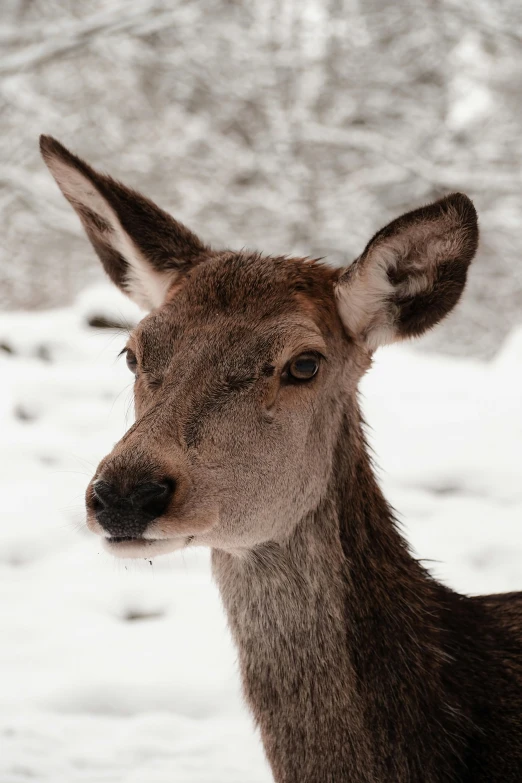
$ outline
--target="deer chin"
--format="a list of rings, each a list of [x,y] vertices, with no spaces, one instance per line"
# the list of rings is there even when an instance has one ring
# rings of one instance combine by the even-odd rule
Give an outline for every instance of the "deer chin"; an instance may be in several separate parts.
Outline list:
[[[105,549],[113,555],[119,558],[134,559],[140,558],[149,560],[157,556],[167,554],[186,547],[192,540],[194,536],[183,536],[174,538],[158,538],[158,539],[123,537],[104,537],[103,542]]]

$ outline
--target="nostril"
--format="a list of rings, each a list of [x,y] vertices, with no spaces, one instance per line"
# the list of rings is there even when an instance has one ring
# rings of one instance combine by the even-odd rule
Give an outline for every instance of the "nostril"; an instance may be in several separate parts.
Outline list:
[[[96,511],[106,507],[114,502],[115,496],[116,494],[113,486],[107,482],[102,480],[98,480],[92,484],[93,498],[93,504]]]
[[[165,510],[170,500],[175,488],[175,482],[169,479],[166,479],[160,482],[148,483],[136,486],[132,496],[132,502],[139,506],[142,511],[155,517],[161,515]]]

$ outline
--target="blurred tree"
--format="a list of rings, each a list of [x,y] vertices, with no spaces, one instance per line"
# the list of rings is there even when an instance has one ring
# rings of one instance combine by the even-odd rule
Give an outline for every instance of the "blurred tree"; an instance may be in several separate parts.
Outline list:
[[[522,6],[514,0],[406,0],[398,5],[379,0],[252,0],[248,5],[235,0],[98,0],[81,4],[63,0],[7,0],[1,6],[0,113],[4,151],[0,165],[0,205],[4,227],[0,247],[0,305],[34,307],[63,303],[100,272],[77,222],[38,159],[37,138],[41,131],[55,135],[85,158],[144,191],[217,246],[256,247],[269,252],[325,256],[336,263],[349,263],[361,250],[369,235],[392,216],[451,190],[463,190],[475,199],[482,222],[482,249],[461,308],[423,345],[490,356],[512,324],[522,321],[522,266],[518,260],[522,239],[521,146]]]

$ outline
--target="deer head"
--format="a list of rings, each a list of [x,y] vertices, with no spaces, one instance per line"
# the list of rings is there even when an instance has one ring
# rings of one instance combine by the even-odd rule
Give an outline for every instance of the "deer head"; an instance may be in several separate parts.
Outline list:
[[[262,542],[284,540],[325,495],[331,476],[333,452],[344,416],[357,416],[356,387],[377,346],[423,333],[451,311],[461,295],[478,240],[477,217],[470,199],[458,193],[399,217],[376,234],[356,261],[341,271],[307,259],[212,250],[195,235],[143,196],[95,170],[50,137],[41,137],[41,148],[46,164],[77,214],[110,279],[149,313],[134,330],[125,349],[128,367],[135,376],[135,423],[100,464],[87,490],[88,527],[103,538],[110,552],[123,557],[150,557],[195,543],[240,553]]]

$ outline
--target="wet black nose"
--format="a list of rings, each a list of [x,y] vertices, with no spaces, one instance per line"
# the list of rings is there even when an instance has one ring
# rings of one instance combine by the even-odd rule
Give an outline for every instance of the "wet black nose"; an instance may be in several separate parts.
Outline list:
[[[112,483],[99,478],[92,486],[93,494],[92,504],[98,523],[113,537],[138,537],[142,535],[150,522],[163,514],[167,507],[174,491],[174,482],[170,480],[142,483],[136,485],[124,494]]]

